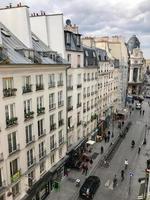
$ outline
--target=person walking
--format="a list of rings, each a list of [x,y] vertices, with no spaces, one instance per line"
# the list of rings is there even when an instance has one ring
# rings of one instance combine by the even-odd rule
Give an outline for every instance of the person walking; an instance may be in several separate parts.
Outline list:
[[[85,177],[87,175],[88,169],[88,165],[86,165],[85,168]]]
[[[121,181],[125,180],[124,179],[124,170],[121,170]]]
[[[117,186],[117,182],[118,182],[116,174],[115,175],[113,181],[113,188]]]
[[[140,154],[141,150],[141,146],[139,146],[138,150],[138,154]]]
[[[126,158],[124,163],[125,165],[125,169],[127,169],[128,165],[128,160]]]
[[[142,112],[140,108],[140,114],[141,116],[141,112]]]
[[[101,154],[103,154],[104,150],[103,146],[101,146]]]
[[[143,109],[143,116],[145,112]]]

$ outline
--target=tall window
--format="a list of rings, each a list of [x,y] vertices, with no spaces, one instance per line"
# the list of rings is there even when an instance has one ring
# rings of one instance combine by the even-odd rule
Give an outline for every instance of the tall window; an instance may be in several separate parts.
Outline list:
[[[31,83],[31,76],[25,76],[23,82],[24,80],[24,86],[29,86]]]
[[[70,96],[68,97],[68,101],[67,104],[68,102],[68,107],[71,107],[72,105],[72,96]]]
[[[33,160],[34,162],[33,157],[33,149],[29,149],[31,150],[27,151],[27,166],[29,167],[33,165]]]
[[[26,137],[26,142],[27,144],[31,142],[33,140],[32,129],[33,125],[31,124],[25,127]]]
[[[14,133],[10,133],[8,136],[8,147],[9,153],[13,153],[12,152],[17,150],[17,145],[16,136],[16,132],[12,132]]]
[[[43,140],[40,144],[39,142],[39,159],[43,157],[45,152],[44,151],[44,144]]]
[[[62,104],[63,98],[63,91],[59,91],[58,94],[58,105]]]
[[[62,119],[62,115],[63,111],[59,111],[58,114],[58,121],[60,121]]]
[[[77,104],[80,104],[81,102],[81,94],[79,92],[77,95]]]
[[[24,114],[30,113],[32,110],[32,99],[27,99],[29,100],[24,101]]]
[[[51,87],[55,86],[55,74],[50,74],[49,77],[49,87]]]
[[[16,183],[12,188],[12,193],[14,198],[18,195],[20,191],[19,187],[19,183]]]
[[[67,57],[68,62],[71,63],[71,54],[68,54]]]
[[[11,77],[7,78],[3,78],[3,89],[12,89],[14,87],[13,78]]]
[[[40,163],[40,173],[43,173],[45,170],[45,161],[44,161]]]
[[[44,107],[44,100],[43,96],[39,96],[41,97],[37,97],[37,110],[43,107]]]
[[[55,106],[55,95],[56,94],[53,93],[49,94],[49,108],[50,110],[54,108]]]
[[[14,118],[15,116],[15,103],[7,105],[5,107],[5,112],[6,120],[9,119],[7,120]]]
[[[72,116],[71,116],[69,117],[68,118],[68,128],[71,128],[73,125],[72,120]]]
[[[80,112],[78,112],[77,115],[77,124],[79,124],[81,120]]]
[[[43,75],[36,75],[36,85],[41,86],[39,85],[43,85]]]
[[[68,75],[67,84],[68,87],[74,86],[73,85],[72,77],[73,79],[72,75]]]
[[[77,55],[77,66],[80,67],[81,59],[80,55]]]
[[[81,84],[81,74],[78,74],[77,79],[77,84]]]
[[[10,175],[12,176],[18,172],[18,159],[16,159],[10,162]]]
[[[35,170],[31,171],[28,175],[28,185],[30,188],[33,184],[35,180]]]
[[[38,135],[39,137],[44,134],[44,120],[42,119],[40,120],[38,120],[37,124],[38,122]]]
[[[55,128],[53,127],[55,123],[54,124],[54,119],[55,115],[53,114],[51,115],[50,116],[50,130],[53,130]]]
[[[63,82],[63,75],[64,74],[60,73],[58,75],[58,82]]]
[[[53,134],[50,138],[50,148],[51,150],[55,148],[55,139]]]
[[[66,32],[66,44],[69,45],[70,45],[71,41],[71,36],[69,32]]]

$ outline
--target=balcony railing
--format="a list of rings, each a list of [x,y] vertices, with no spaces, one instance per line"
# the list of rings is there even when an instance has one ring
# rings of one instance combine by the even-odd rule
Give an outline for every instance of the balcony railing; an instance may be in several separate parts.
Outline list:
[[[60,119],[58,123],[59,127],[63,125],[64,125],[64,119]]]
[[[58,81],[57,84],[58,88],[60,86],[63,86],[63,81]]]
[[[77,88],[81,88],[82,86],[82,84],[77,84]]]
[[[7,89],[3,89],[3,96],[5,97],[9,97],[17,95],[16,94],[17,89],[15,88],[5,88]]]
[[[27,138],[26,141],[26,145],[27,145],[31,144],[35,142],[35,136],[34,134],[31,138]]]
[[[77,104],[77,108],[81,107],[81,105],[83,104],[79,103]]]
[[[73,86],[67,86],[67,90],[73,90]]]
[[[59,139],[59,145],[63,144],[64,142],[64,137],[60,138]]]
[[[29,120],[33,118],[34,118],[34,113],[35,112],[31,111],[27,113],[25,111],[24,115],[25,121],[28,120]]]
[[[54,88],[55,86],[55,82],[52,82],[48,84],[48,88]]]
[[[4,161],[4,158],[3,153],[0,153],[0,162]]]
[[[67,108],[68,112],[73,110],[73,106],[69,105]]]
[[[45,114],[45,107],[39,107],[41,108],[37,108],[37,115]]]
[[[32,92],[32,85],[30,84],[26,84],[28,85],[23,86],[23,92],[22,90],[23,94],[26,93]]]
[[[57,143],[56,142],[50,145],[50,150],[53,151],[57,148]]]
[[[36,163],[36,158],[33,158],[33,159],[27,162],[27,164],[28,168],[29,168],[33,167]]]
[[[67,131],[69,132],[73,131],[74,127],[75,126],[70,126],[72,127],[68,127]]]
[[[39,153],[39,160],[43,159],[44,157],[45,159],[46,154],[46,150],[42,151]]]
[[[45,89],[44,88],[44,85],[42,84],[36,84],[36,91],[41,90]]]
[[[38,133],[38,138],[40,138],[46,135],[46,129],[42,129],[44,130],[40,130]]]
[[[82,122],[80,121],[78,121],[77,124],[77,126],[80,126]]]
[[[56,109],[56,104],[54,103],[52,104],[50,104],[49,107],[49,111]]]
[[[64,106],[64,101],[58,101],[58,107]]]
[[[11,127],[15,125],[17,125],[18,119],[17,117],[13,117],[9,119],[6,119],[6,126],[7,128]]]
[[[11,147],[13,146],[9,146],[9,156],[10,156],[15,153],[19,151],[20,151],[20,144],[18,144],[14,147],[15,146]]]
[[[50,127],[50,131],[54,131],[56,128],[56,123],[52,124]]]
[[[22,169],[18,170],[15,174],[11,176],[11,182],[14,183],[18,181],[20,179],[21,175],[21,170]]]

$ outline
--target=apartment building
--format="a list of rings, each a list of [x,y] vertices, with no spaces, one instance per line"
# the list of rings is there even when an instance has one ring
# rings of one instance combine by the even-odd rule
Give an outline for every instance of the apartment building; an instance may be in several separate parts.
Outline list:
[[[0,15],[3,22],[6,26],[0,23],[0,34],[1,38],[0,49],[0,107],[1,111],[0,124],[0,195],[0,200],[19,200],[24,199],[28,200],[35,199],[44,199],[50,192],[55,179],[60,180],[64,174],[64,163],[67,158],[66,153],[67,149],[66,122],[66,72],[68,64],[58,54],[47,47],[36,35],[31,32],[29,22],[28,7],[19,5],[0,10]],[[23,25],[21,31],[29,33],[23,37],[19,35],[20,27],[16,27],[15,20],[10,21],[15,24],[9,25],[8,18],[18,18]],[[6,28],[7,24],[11,29]]]

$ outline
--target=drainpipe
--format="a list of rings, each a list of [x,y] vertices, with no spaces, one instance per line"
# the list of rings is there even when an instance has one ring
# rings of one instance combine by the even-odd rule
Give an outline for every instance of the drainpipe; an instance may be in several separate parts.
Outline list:
[[[67,148],[67,152],[68,150],[68,116],[67,103],[67,99],[68,95],[67,86],[68,75],[68,71],[71,67],[71,65],[69,66],[65,69],[66,85],[66,106],[65,104],[66,108],[66,136]]]

